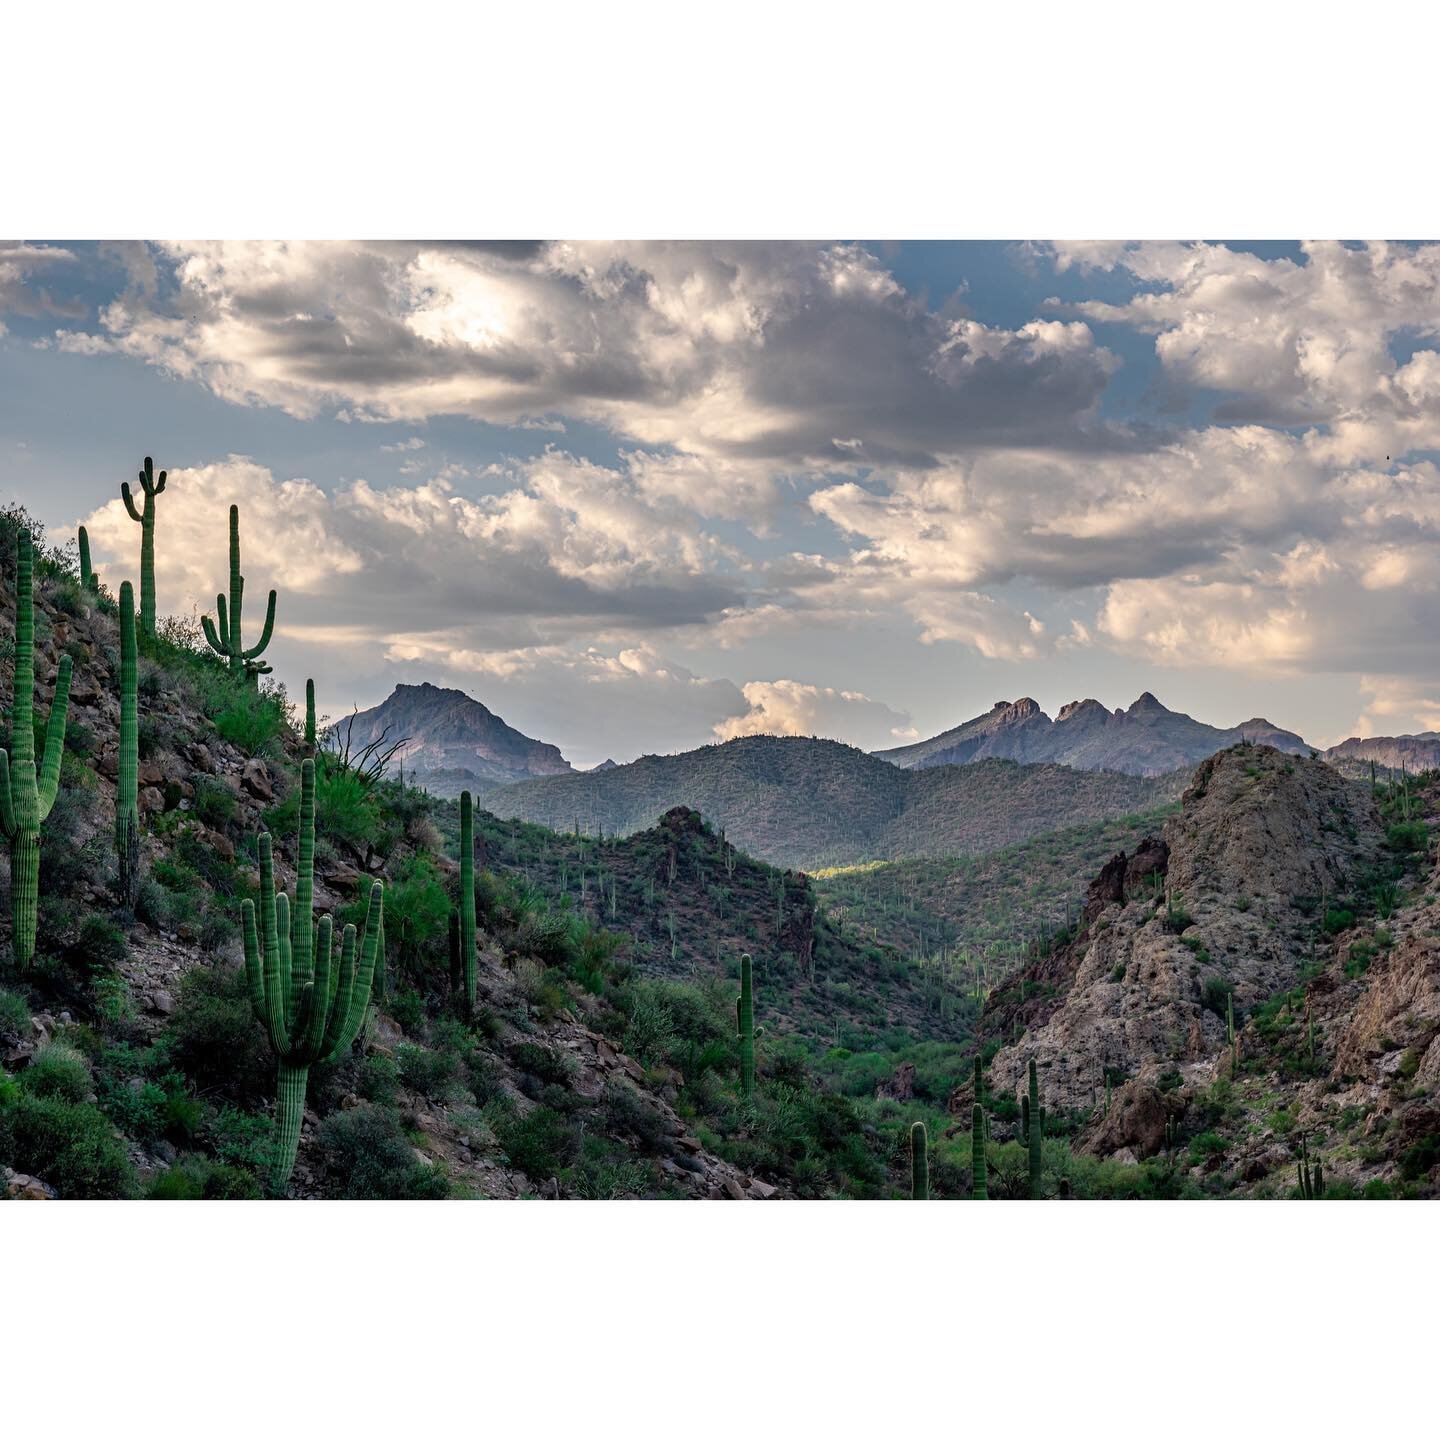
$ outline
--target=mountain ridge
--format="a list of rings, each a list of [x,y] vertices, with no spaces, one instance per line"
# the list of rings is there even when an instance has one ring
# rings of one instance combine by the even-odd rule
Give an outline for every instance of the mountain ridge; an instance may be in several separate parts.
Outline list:
[[[1309,754],[1310,748],[1302,738],[1259,716],[1224,730],[1167,708],[1148,690],[1127,707],[1111,711],[1092,697],[1066,703],[1052,720],[1033,698],[997,701],[989,711],[928,739],[905,746],[871,752],[877,757],[907,770],[1000,757],[1024,763],[1053,763],[1086,770],[1099,769],[1154,776],[1197,764],[1218,751],[1242,741],[1269,745],[1290,754]]]

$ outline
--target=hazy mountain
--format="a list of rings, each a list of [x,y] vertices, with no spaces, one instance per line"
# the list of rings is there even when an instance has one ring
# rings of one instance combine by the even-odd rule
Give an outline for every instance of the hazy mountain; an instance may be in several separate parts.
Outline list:
[[[1387,770],[1404,770],[1411,774],[1428,769],[1440,768],[1440,732],[1432,731],[1418,734],[1390,737],[1352,737],[1324,751],[1324,760],[1348,772],[1368,774],[1370,762],[1374,762],[1383,778]]]
[[[536,777],[569,774],[572,768],[555,746],[529,738],[462,691],[427,684],[399,685],[381,705],[340,720],[335,727],[342,738],[348,736],[352,750],[387,737],[385,742],[405,741],[392,760],[392,768],[402,767],[415,782],[438,794],[457,794],[460,790]]]
[[[484,804],[497,815],[524,819],[562,830],[627,834],[650,826],[676,804],[695,808],[742,849],[771,863],[807,869],[862,860],[962,854],[991,849],[1058,826],[1134,812],[1178,796],[1184,776],[1150,779],[1108,771],[1083,771],[1052,765],[1018,765],[995,759],[976,765],[902,769],[840,742],[798,737],[751,736],[672,756],[649,756],[612,769],[527,781],[488,792]]]
[[[1103,769],[1142,775],[1158,775],[1200,763],[1210,755],[1243,740],[1266,744],[1288,753],[1307,754],[1310,749],[1300,737],[1258,717],[1224,730],[1170,710],[1147,691],[1127,709],[1108,710],[1093,698],[1068,703],[1052,721],[1032,698],[997,702],[989,712],[930,739],[907,746],[875,752],[878,757],[906,769],[1004,758],[1029,763],[1055,763],[1088,770]]]

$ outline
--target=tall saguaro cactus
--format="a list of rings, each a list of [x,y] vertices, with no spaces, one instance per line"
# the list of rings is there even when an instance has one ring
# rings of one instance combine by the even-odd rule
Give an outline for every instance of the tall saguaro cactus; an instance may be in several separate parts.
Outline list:
[[[460,979],[464,1012],[468,1015],[473,1012],[476,998],[476,921],[474,867],[473,799],[470,791],[462,791],[460,802]]]
[[[115,827],[115,840],[118,863],[120,896],[124,904],[133,909],[138,896],[140,871],[138,789],[137,646],[133,587],[128,580],[121,583],[119,600],[121,655],[118,774]]]
[[[314,680],[311,678],[306,680],[306,703],[304,729],[304,754],[313,758],[317,750],[317,734]]]
[[[275,887],[271,836],[259,836],[260,890],[259,907],[248,897],[241,904],[247,982],[253,1013],[264,1028],[277,1061],[277,1142],[270,1175],[272,1188],[281,1192],[292,1172],[297,1151],[310,1067],[318,1061],[344,1055],[358,1034],[368,1005],[383,928],[383,885],[377,880],[371,887],[363,933],[358,936],[354,924],[344,928],[336,967],[332,917],[322,915],[317,928],[313,918],[315,795],[314,761],[306,758],[301,767],[302,788],[295,903]]]
[[[918,1121],[913,1123],[910,1130],[911,1186],[911,1200],[929,1200],[928,1136],[925,1124]]]
[[[1029,1185],[1029,1195],[1031,1199],[1041,1199],[1043,1193],[1042,1112],[1039,1099],[1037,1070],[1035,1059],[1030,1059],[1028,1066],[1028,1096],[1030,1121],[1028,1135]]]
[[[972,1176],[971,1199],[988,1199],[988,1186],[986,1156],[985,1125],[984,1112],[981,1103],[973,1103],[972,1108]]]
[[[92,567],[88,533],[85,525],[78,527],[78,542],[81,582],[83,588],[93,593],[98,593],[99,585],[98,578]]]
[[[155,500],[165,489],[167,471],[161,471],[157,478],[154,472],[152,458],[147,456],[138,477],[144,496],[143,506],[137,510],[129,482],[122,482],[122,496],[127,512],[142,528],[141,563],[141,629],[147,636],[154,637],[156,629],[156,596],[154,566]]]
[[[60,656],[54,695],[47,723],[41,762],[37,772],[34,731],[34,641],[32,540],[27,530],[17,534],[15,654],[10,751],[0,750],[0,825],[10,846],[12,945],[16,968],[27,971],[34,956],[37,919],[40,829],[53,806],[58,789],[72,669],[71,657]]]
[[[741,1094],[747,1101],[753,1098],[755,1078],[755,1041],[758,1033],[754,1024],[752,965],[751,955],[745,954],[741,956],[741,991],[736,1003],[737,1021],[737,1034],[740,1069]]]
[[[228,659],[231,671],[244,675],[256,686],[260,674],[270,672],[271,667],[258,659],[270,642],[275,617],[276,593],[273,589],[269,592],[266,615],[259,641],[247,649],[243,644],[242,617],[244,578],[240,571],[239,506],[231,504],[229,511],[229,603],[223,594],[216,595],[217,626],[208,616],[202,617],[204,634],[212,649]]]

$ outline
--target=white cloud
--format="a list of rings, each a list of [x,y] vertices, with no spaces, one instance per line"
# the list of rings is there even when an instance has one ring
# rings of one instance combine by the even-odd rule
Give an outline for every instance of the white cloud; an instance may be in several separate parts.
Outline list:
[[[746,735],[816,736],[841,739],[864,748],[877,748],[891,742],[898,735],[911,733],[908,717],[861,693],[808,684],[788,679],[769,681],[751,681],[742,687],[748,708],[744,714],[728,718],[714,725],[714,734],[723,741]]]

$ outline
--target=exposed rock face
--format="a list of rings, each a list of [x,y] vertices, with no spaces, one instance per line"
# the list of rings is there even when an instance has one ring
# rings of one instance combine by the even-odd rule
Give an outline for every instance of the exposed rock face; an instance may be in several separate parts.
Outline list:
[[[427,682],[419,685],[399,685],[382,705],[338,720],[334,729],[356,749],[386,737],[386,742],[405,741],[390,763],[400,766],[422,786],[446,794],[457,794],[471,782],[500,783],[571,773],[572,768],[555,746],[526,737],[483,705],[459,690],[439,688]]]
[[[1102,1152],[1126,1146],[1141,1154],[1153,1153],[1155,1107],[1143,1095],[1172,1071],[1185,1083],[1209,1083],[1227,1046],[1222,984],[1234,986],[1236,1005],[1247,1009],[1293,981],[1315,929],[1310,915],[1322,894],[1335,895],[1359,861],[1378,850],[1383,831],[1367,789],[1347,781],[1322,762],[1282,754],[1268,747],[1236,746],[1204,762],[1184,798],[1182,813],[1166,824],[1165,841],[1146,841],[1131,858],[1120,854],[1106,864],[1090,889],[1080,936],[1058,953],[1032,963],[1022,978],[1039,994],[1016,1009],[1013,985],[986,1012],[1002,1035],[1026,1025],[1028,1032],[993,1058],[990,1081],[998,1090],[1021,1091],[1029,1058],[1036,1058],[1047,1106],[1086,1109],[1103,1096],[1105,1076],[1135,1082],[1090,1140]]]
[[[1259,717],[1224,730],[1168,709],[1147,691],[1128,708],[1111,712],[1092,698],[1065,704],[1052,722],[1033,699],[997,702],[991,711],[929,740],[876,754],[904,768],[967,763],[987,758],[1008,758],[1024,763],[1057,763],[1081,769],[1112,769],[1134,774],[1157,775],[1194,765],[1217,751],[1241,741],[1268,745],[1292,754],[1309,754],[1303,739]]]
[[[1440,732],[1431,731],[1412,735],[1389,737],[1350,738],[1326,750],[1323,756],[1328,762],[1351,773],[1367,775],[1372,761],[1383,777],[1389,771],[1415,773],[1421,770],[1440,767]]]

